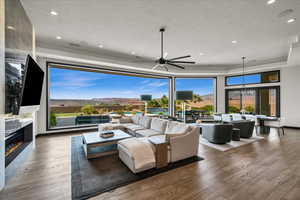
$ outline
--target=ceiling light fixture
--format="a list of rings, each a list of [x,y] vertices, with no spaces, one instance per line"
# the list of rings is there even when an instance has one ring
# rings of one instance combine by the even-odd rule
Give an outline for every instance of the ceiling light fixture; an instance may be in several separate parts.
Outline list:
[[[203,56],[205,54],[203,53],[199,53],[200,56]]]
[[[270,0],[266,3],[269,5],[270,5],[276,2],[276,0]]]
[[[61,36],[56,36],[57,41],[58,40],[62,39]]]
[[[296,18],[292,18],[288,20],[287,23],[292,23],[296,21]]]
[[[50,13],[51,15],[56,16],[59,14],[55,11],[53,9]]]
[[[135,52],[133,51],[130,53],[133,55],[135,55]]]
[[[101,44],[98,45],[99,48],[103,48],[104,46]]]
[[[235,44],[238,42],[235,40],[233,40],[232,43]]]

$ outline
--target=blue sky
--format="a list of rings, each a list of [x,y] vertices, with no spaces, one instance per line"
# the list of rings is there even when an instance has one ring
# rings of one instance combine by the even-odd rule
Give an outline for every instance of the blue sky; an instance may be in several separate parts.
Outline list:
[[[261,75],[259,74],[253,74],[249,75],[245,75],[245,83],[247,84],[260,83],[261,81]],[[227,83],[228,85],[232,85],[243,84],[243,76],[235,76],[227,78]]]
[[[138,77],[117,75],[82,71],[57,68],[50,68],[50,95],[51,99],[80,99],[103,98],[139,98],[141,94],[151,94],[155,99],[168,94],[168,79],[159,79]],[[193,90],[194,93],[203,95],[213,93],[213,79],[178,79],[176,86],[177,90]]]

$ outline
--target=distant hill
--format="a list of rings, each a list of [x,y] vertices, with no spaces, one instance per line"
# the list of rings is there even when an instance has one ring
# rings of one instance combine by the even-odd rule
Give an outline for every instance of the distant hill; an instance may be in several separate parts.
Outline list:
[[[82,106],[88,104],[96,106],[98,106],[102,104],[106,104],[110,105],[114,104],[125,105],[131,104],[132,105],[144,105],[144,103],[137,98],[94,98],[92,99],[51,99],[50,102],[50,106],[55,107],[59,107],[78,106]],[[205,95],[201,96],[203,103],[208,101],[212,101],[213,97],[213,94],[207,94],[209,95]]]
[[[99,105],[104,104],[113,105],[111,104],[129,105],[127,104],[136,105],[143,105],[143,102],[136,98],[96,98],[94,99],[51,99],[50,101],[50,105],[54,107],[66,106],[82,106],[88,104],[96,106]]]

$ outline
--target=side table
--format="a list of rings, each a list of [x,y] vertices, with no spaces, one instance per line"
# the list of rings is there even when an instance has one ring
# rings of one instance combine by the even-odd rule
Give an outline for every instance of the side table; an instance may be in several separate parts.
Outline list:
[[[168,165],[168,144],[166,140],[165,141],[165,136],[152,136],[151,138],[150,136],[148,140],[155,146],[156,168],[160,168],[164,167]]]
[[[235,141],[240,141],[240,129],[236,128],[233,128],[232,131],[232,140]]]

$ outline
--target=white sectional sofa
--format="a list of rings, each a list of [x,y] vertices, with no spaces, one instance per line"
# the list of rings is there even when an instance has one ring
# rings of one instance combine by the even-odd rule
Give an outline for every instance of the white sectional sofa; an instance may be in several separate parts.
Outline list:
[[[127,128],[127,132],[136,137],[122,141],[118,142],[119,155],[120,159],[127,165],[129,169],[135,173],[143,171],[155,167],[155,163],[153,163],[153,159],[149,159],[149,162],[144,160],[142,165],[136,166],[137,161],[135,155],[138,148],[140,152],[143,151],[143,145],[147,145],[152,143],[146,138],[155,137],[159,137],[165,141],[168,145],[168,162],[173,162],[185,159],[191,157],[196,156],[198,152],[200,129],[199,131],[199,127],[194,126],[190,126],[186,124],[172,121],[168,121],[163,119],[157,118],[153,118],[146,116],[139,115],[135,115],[135,116],[128,118],[129,117],[120,119],[118,124],[111,125],[118,128],[123,127]],[[155,155],[155,149],[152,144],[152,153],[149,148],[145,149],[145,154],[149,154],[147,156]],[[108,126],[107,125],[99,125],[99,130],[105,130],[104,126]]]

